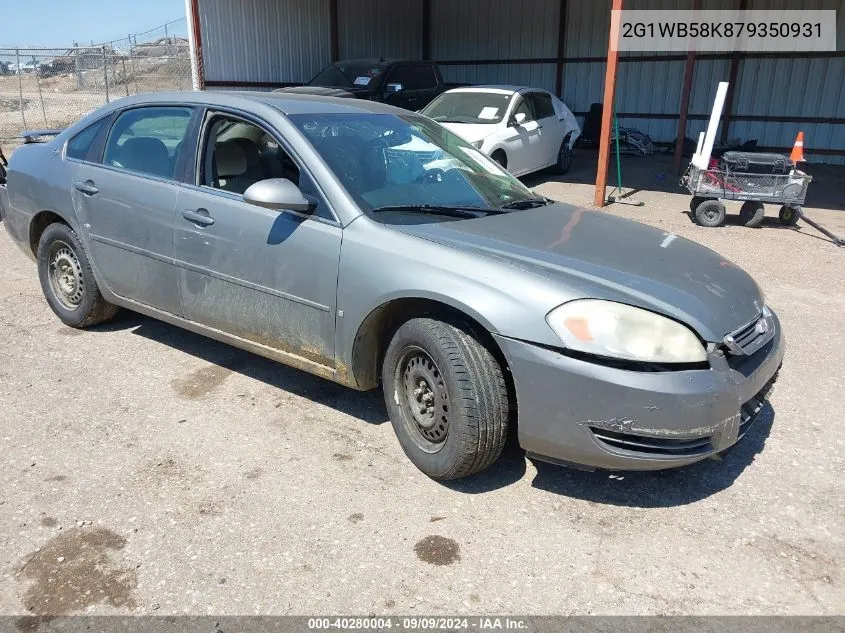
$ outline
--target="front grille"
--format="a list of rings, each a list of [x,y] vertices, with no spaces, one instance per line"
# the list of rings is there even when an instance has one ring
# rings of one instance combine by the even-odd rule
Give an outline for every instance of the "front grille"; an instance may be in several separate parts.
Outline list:
[[[723,342],[728,354],[737,355],[752,355],[773,338],[775,325],[770,311],[764,308],[763,312],[751,322],[725,336]]]
[[[599,442],[614,449],[619,449],[651,455],[656,455],[680,457],[694,456],[700,454],[705,454],[712,451],[712,445],[709,436],[705,437],[678,439],[661,438],[617,432],[590,426],[590,429]]]

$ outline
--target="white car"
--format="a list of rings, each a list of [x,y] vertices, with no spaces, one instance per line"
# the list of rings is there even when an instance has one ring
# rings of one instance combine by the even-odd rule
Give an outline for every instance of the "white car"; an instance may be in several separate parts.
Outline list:
[[[576,119],[566,105],[555,96],[545,90],[515,86],[475,86],[448,90],[419,112],[443,125],[460,136],[514,174],[520,176],[552,166],[557,173],[566,173],[571,165],[573,146],[581,131]]]

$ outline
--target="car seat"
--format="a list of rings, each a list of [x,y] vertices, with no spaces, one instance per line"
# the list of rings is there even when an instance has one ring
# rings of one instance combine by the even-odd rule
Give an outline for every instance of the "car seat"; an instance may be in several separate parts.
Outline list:
[[[243,194],[249,186],[263,179],[263,174],[260,169],[260,163],[255,145],[247,140],[250,145],[255,151],[255,160],[251,169],[247,151],[244,150],[247,145],[237,142],[245,139],[237,139],[216,144],[214,150],[213,163],[215,187],[223,190]]]
[[[134,137],[125,141],[120,149],[119,156],[119,162],[126,169],[155,175],[168,178],[173,178],[173,166],[171,162],[169,153],[164,143],[160,139],[152,137]]]

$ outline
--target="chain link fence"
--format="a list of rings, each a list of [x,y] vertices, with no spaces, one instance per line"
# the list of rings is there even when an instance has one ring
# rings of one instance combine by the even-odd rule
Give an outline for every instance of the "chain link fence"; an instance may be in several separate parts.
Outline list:
[[[0,145],[11,146],[18,143],[18,137],[23,129],[64,128],[91,111],[116,98],[144,92],[191,89],[191,64],[188,40],[171,34],[166,26],[144,33],[143,42],[136,35],[97,46],[62,48],[0,48]]]

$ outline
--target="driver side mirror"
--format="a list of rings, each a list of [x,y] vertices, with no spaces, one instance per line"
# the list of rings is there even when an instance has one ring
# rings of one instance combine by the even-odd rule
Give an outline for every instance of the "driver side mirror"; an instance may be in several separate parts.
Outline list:
[[[527,120],[527,116],[524,112],[520,112],[515,114],[511,120],[511,126],[520,126]]]
[[[385,88],[385,94],[392,95],[398,95],[404,91],[404,85],[401,83],[388,83]]]
[[[257,206],[280,211],[288,210],[303,213],[312,213],[317,205],[314,199],[302,193],[300,189],[290,180],[282,178],[274,178],[260,181],[247,188],[243,195],[244,201]]]

